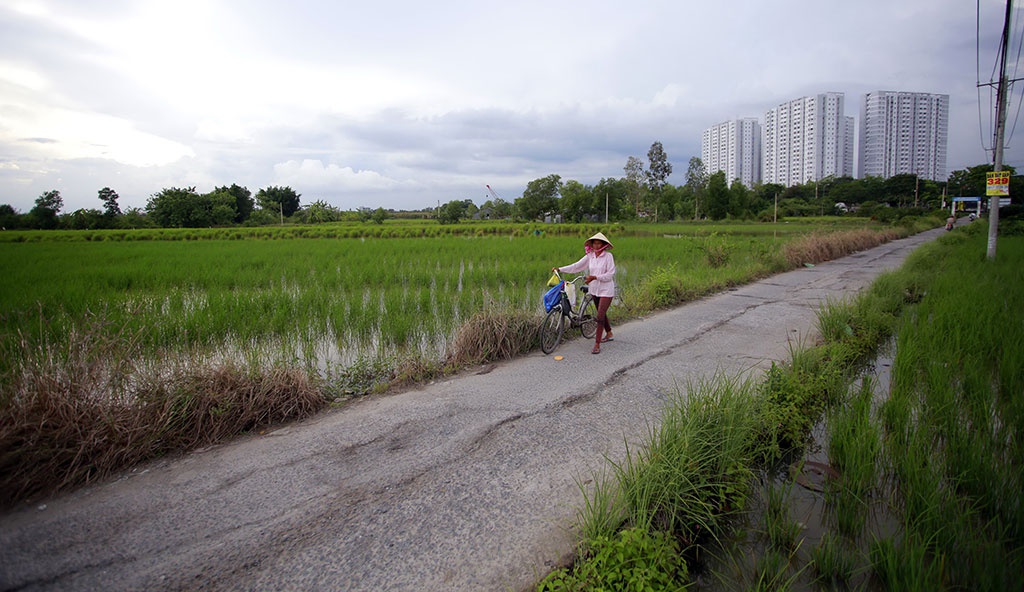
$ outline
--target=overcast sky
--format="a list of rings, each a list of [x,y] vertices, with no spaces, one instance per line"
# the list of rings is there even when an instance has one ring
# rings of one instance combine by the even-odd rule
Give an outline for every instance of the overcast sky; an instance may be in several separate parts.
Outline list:
[[[876,89],[950,94],[948,172],[990,161],[994,93],[978,84],[991,81],[1006,4],[999,0],[818,0],[654,1],[566,0],[487,2],[463,0],[288,0],[0,0],[0,201],[26,213],[44,190],[59,189],[67,211],[103,207],[96,192],[107,185],[119,193],[121,208],[141,207],[161,188],[195,186],[200,193],[235,182],[252,190],[284,184],[300,192],[303,205],[319,199],[344,210],[360,207],[418,209],[468,197],[479,205],[488,198],[486,184],[509,202],[521,195],[528,181],[554,173],[587,184],[621,176],[628,156],[644,158],[653,141],[661,141],[675,171],[668,182],[682,185],[690,157],[699,155],[702,129],[738,116],[764,118],[765,111],[791,99],[830,91],[845,92],[846,114],[858,118],[863,94]],[[1005,163],[1024,168],[1024,131],[1010,138]],[[1021,92],[1016,92],[1008,123],[1015,122]]]

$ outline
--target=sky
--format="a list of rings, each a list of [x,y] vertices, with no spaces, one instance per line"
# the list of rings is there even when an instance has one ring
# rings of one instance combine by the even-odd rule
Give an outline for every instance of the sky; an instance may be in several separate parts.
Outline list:
[[[102,209],[98,191],[107,186],[119,193],[121,208],[144,207],[151,195],[169,187],[195,187],[200,193],[236,183],[254,192],[271,185],[292,187],[305,205],[320,200],[345,211],[358,208],[420,209],[466,198],[480,205],[495,193],[508,202],[520,196],[529,181],[554,174],[592,186],[604,178],[619,178],[630,155],[645,159],[652,142],[661,142],[674,170],[667,182],[683,185],[690,158],[700,156],[701,131],[715,124],[744,116],[763,120],[766,111],[792,99],[828,92],[845,92],[845,113],[858,119],[863,93],[879,90],[937,93],[950,95],[947,172],[992,161],[995,66],[1005,9],[1003,0],[737,0],[730,2],[679,0],[518,0],[513,2],[376,0],[0,0],[0,202],[26,213],[44,191],[60,190],[66,213],[82,208]],[[1024,168],[1024,130],[1015,130],[1021,92],[1015,87],[1008,119],[1005,163]],[[1019,54],[1012,52],[1009,76],[1015,76]]]

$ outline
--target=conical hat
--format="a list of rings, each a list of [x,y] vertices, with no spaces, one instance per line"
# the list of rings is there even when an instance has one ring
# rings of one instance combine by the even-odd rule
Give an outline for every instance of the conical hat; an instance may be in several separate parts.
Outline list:
[[[586,240],[585,244],[592,240],[599,240],[604,242],[608,244],[608,248],[613,248],[612,244],[604,234],[599,232],[594,235]]]

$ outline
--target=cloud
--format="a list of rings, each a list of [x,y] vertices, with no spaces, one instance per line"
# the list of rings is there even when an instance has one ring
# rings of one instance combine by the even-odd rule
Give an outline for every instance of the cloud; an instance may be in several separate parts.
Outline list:
[[[979,141],[979,112],[975,66],[980,61],[985,78],[1001,27],[1003,0],[981,0],[982,58],[974,56],[975,7],[956,0],[868,0],[811,5],[798,1],[720,3],[646,2],[626,9],[613,0],[499,3],[440,0],[434,3],[301,0],[285,5],[273,1],[165,0],[26,0],[0,4],[0,167],[0,199],[25,210],[43,190],[61,189],[67,209],[96,206],[96,189],[111,185],[132,206],[164,187],[195,185],[201,191],[236,182],[254,189],[281,183],[307,195],[355,205],[415,208],[455,199],[484,198],[487,183],[509,200],[519,195],[530,180],[553,173],[588,184],[619,175],[629,155],[643,157],[654,140],[662,143],[678,175],[699,152],[702,129],[734,117],[759,117],[782,102],[823,91],[845,91],[847,114],[857,116],[862,93],[878,89],[950,93],[949,171],[988,160]],[[1007,162],[1024,167],[1020,149],[1008,151]]]
[[[349,167],[330,163],[326,165],[320,160],[306,159],[301,161],[292,160],[274,165],[274,177],[276,184],[307,187],[318,189],[330,188],[336,192],[355,191],[359,192],[389,190],[403,185],[412,186],[409,182],[402,182],[388,178],[375,171],[360,170],[356,171]]]

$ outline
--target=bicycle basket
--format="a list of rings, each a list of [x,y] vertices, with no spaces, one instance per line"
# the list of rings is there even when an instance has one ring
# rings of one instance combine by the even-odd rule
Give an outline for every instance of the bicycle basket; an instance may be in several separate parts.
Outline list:
[[[561,291],[565,282],[561,282],[547,291],[543,297],[543,301],[546,313],[547,312],[559,304]]]

